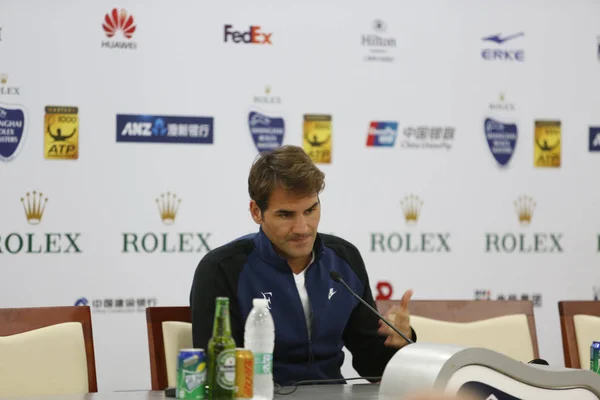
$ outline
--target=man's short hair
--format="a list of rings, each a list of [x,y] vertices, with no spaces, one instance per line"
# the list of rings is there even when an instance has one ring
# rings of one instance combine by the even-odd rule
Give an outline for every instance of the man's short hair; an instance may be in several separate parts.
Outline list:
[[[248,181],[248,187],[250,198],[255,201],[262,213],[268,208],[268,201],[273,190],[278,187],[300,196],[311,196],[320,194],[324,188],[324,174],[313,162],[303,149],[297,146],[286,145],[276,149],[260,153],[255,160],[250,171]]]

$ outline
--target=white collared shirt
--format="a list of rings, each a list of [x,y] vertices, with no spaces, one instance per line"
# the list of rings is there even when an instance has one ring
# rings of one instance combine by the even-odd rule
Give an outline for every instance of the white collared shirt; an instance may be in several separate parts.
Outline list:
[[[312,258],[309,264],[303,271],[298,274],[293,273],[293,274],[297,288],[303,308],[308,329],[309,339],[311,334],[312,328],[312,315],[310,301],[306,288],[305,283],[305,273],[315,260],[315,254],[313,250],[312,254]]]

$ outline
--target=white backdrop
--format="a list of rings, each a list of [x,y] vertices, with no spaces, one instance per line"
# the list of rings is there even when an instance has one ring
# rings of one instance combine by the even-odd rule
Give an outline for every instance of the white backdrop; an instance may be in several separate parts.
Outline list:
[[[180,240],[179,233],[202,234],[211,248],[256,229],[248,214],[247,173],[257,151],[248,127],[248,111],[257,110],[285,120],[284,144],[302,145],[303,114],[332,115],[332,163],[320,165],[326,174],[321,231],[334,233],[354,243],[364,255],[374,292],[377,281],[391,281],[396,299],[410,286],[418,299],[474,299],[477,291],[490,291],[491,298],[541,294],[541,303],[535,314],[541,356],[554,365],[563,364],[557,301],[593,298],[592,286],[600,284],[598,269],[599,202],[596,183],[597,155],[588,151],[589,126],[600,125],[600,66],[598,45],[600,1],[384,1],[222,2],[180,1],[0,1],[0,108],[24,107],[26,130],[19,153],[9,162],[0,162],[0,307],[92,304],[99,390],[145,389],[151,387],[144,305],[187,305],[194,268],[205,252],[123,252],[123,234],[168,236],[167,251]],[[117,143],[116,114],[214,117],[213,144]],[[53,160],[44,158],[45,106],[79,107],[79,159]],[[534,121],[561,120],[560,168],[534,168]],[[486,253],[486,234],[522,234],[530,244],[537,233],[550,246],[550,235],[560,236],[561,253]],[[424,233],[445,235],[450,252],[371,251],[372,235],[409,234],[413,244]],[[508,166],[500,167],[492,155],[484,134],[485,117],[518,124],[518,139]],[[445,147],[410,147],[415,143],[436,141],[407,137],[410,127],[448,127],[456,129]],[[398,122],[398,132],[394,147],[367,147],[367,131],[372,121]],[[109,39],[101,25],[113,8],[125,9],[137,26],[129,40],[120,32]],[[270,35],[270,45],[223,42],[225,24],[245,33],[254,25]],[[40,225],[29,224],[20,199],[35,189],[48,198]],[[155,200],[168,191],[182,200],[173,225],[163,224]],[[80,253],[29,254],[26,243],[31,232],[33,251],[51,241],[51,250],[68,248],[67,233],[76,240]],[[535,201],[530,227],[520,225],[514,202],[524,194]],[[406,225],[401,200],[412,193],[422,201],[416,224]],[[22,250],[12,255],[7,249],[6,237],[16,232],[26,241]],[[494,35],[506,40],[503,44],[481,40]],[[19,239],[13,234],[8,245],[15,252]],[[491,54],[509,55],[513,58],[485,59]],[[347,362],[345,376],[356,375]],[[202,247],[195,238],[189,246]]]

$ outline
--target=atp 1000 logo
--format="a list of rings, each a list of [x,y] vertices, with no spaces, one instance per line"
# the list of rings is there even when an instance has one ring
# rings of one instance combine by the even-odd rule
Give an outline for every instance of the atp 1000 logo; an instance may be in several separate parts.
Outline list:
[[[147,232],[143,233],[122,233],[123,243],[122,253],[197,253],[210,251],[209,240],[211,233],[205,232],[187,232],[183,233],[177,232]],[[162,222],[166,226],[171,226],[175,224],[183,200],[174,193],[167,192],[162,194],[155,200],[157,207],[158,213]]]

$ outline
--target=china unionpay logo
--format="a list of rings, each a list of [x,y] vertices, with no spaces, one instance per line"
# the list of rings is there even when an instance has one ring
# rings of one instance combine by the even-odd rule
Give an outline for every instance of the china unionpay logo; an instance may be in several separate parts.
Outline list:
[[[368,133],[366,146],[371,147],[393,147],[395,143],[397,135],[398,129],[398,122],[380,122],[374,121],[370,123]]]
[[[124,115],[118,114],[116,123],[117,129],[116,135],[117,142],[169,143],[202,144],[213,144],[213,117],[165,116],[141,115]]]

